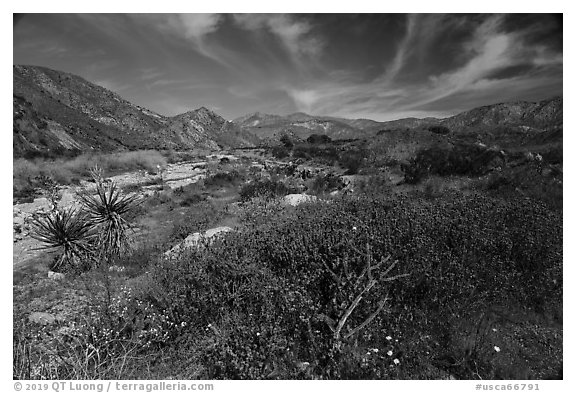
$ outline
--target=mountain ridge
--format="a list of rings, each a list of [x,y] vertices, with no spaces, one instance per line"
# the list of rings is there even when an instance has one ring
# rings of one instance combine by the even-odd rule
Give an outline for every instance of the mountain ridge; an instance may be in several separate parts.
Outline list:
[[[281,135],[285,134],[304,139],[313,134],[322,134],[334,139],[359,139],[372,137],[379,132],[391,130],[426,130],[433,126],[444,126],[454,133],[491,132],[499,127],[513,128],[521,132],[546,131],[563,127],[563,98],[559,96],[536,102],[520,101],[500,103],[478,107],[447,118],[406,118],[383,122],[367,119],[348,119],[329,116],[314,116],[301,111],[283,116],[258,112],[248,114],[229,121],[207,108],[202,107],[169,117],[129,102],[116,93],[73,74],[36,66],[14,65],[13,114],[13,136],[14,158],[41,155],[56,156],[88,151],[111,151],[145,149],[173,149],[177,150],[197,148],[216,150],[224,148],[249,147],[278,142]]]
[[[204,107],[171,117],[164,116],[130,102],[113,92],[73,74],[54,70],[45,67],[13,65],[14,86],[13,93],[13,137],[14,157],[42,155],[54,156],[72,154],[85,151],[109,151],[147,149],[180,149],[203,148],[217,150],[222,148],[254,146],[258,139],[239,129],[225,119]]]

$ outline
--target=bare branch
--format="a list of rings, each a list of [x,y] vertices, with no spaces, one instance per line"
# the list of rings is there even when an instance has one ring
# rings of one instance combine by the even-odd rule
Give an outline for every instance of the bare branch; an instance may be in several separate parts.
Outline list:
[[[332,332],[334,332],[336,323],[333,319],[324,314],[319,314],[318,317],[326,323]]]
[[[400,274],[392,277],[380,279],[385,282],[393,281],[400,278],[409,276],[411,274],[407,273],[405,274]]]
[[[384,276],[386,276],[395,266],[398,262],[397,260],[393,262],[382,274]]]
[[[341,283],[341,280],[339,276],[330,268],[326,262],[322,259],[322,262],[325,267],[328,271],[334,280],[339,284]]]
[[[363,295],[367,292],[374,286],[376,282],[375,280],[371,280],[358,296],[357,296],[353,302],[348,308],[340,319],[336,328],[335,337],[338,341],[340,338],[340,333],[347,320],[351,314],[358,305],[362,299]]]
[[[343,338],[347,339],[349,338],[359,331],[369,324],[381,311],[384,307],[388,299],[388,294],[387,294],[384,299],[379,302],[377,310],[370,315],[364,322],[354,329]]]

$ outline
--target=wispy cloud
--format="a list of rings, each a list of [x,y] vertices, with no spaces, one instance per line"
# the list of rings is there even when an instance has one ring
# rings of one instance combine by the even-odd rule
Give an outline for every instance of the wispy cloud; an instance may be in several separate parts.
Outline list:
[[[187,40],[191,48],[203,56],[225,65],[227,64],[214,49],[214,47],[206,42],[208,36],[217,31],[224,18],[221,14],[156,14],[154,15],[147,15],[146,18],[150,24],[162,32],[166,32]]]
[[[525,38],[530,30],[507,32],[502,28],[503,16],[497,15],[488,17],[477,25],[470,38],[462,42],[460,48],[455,48],[465,60],[461,66],[428,77],[428,81],[411,83],[404,80],[399,84],[396,79],[413,56],[422,54],[423,47],[431,45],[430,36],[440,33],[430,29],[430,25],[445,30],[450,24],[426,21],[427,16],[408,16],[405,35],[398,45],[397,52],[381,75],[367,83],[358,83],[346,78],[311,82],[303,86],[284,86],[285,91],[292,99],[299,110],[322,114],[335,114],[343,116],[366,117],[383,120],[413,114],[440,116],[453,114],[448,110],[430,110],[433,104],[458,96],[468,96],[466,102],[474,101],[474,94],[490,102],[494,102],[507,95],[504,90],[508,87],[515,91],[536,92],[562,80],[556,71],[553,75],[536,71],[547,67],[562,67],[562,54],[551,53],[546,47],[530,46],[525,43]],[[527,64],[534,65],[535,71],[522,75],[514,75],[494,80],[493,75],[499,70]],[[452,111],[460,109],[453,101]],[[422,27],[427,27],[427,35],[422,34]]]
[[[306,21],[297,19],[292,16],[284,14],[237,14],[233,16],[235,21],[241,28],[254,31],[265,30],[275,35],[282,43],[285,50],[298,62],[319,54],[323,47],[323,43],[319,38],[312,35],[312,25]]]

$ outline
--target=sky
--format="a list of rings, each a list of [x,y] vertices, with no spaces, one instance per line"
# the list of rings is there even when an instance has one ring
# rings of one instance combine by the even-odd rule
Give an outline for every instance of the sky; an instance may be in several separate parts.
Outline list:
[[[536,101],[563,94],[563,16],[544,14],[167,14],[27,14],[13,19],[13,63],[43,66],[75,74],[115,92],[129,101],[169,117],[204,106],[230,120],[250,113],[259,112],[282,115],[296,112],[350,118],[365,118],[382,121],[408,117],[447,117],[479,106],[518,100]]]

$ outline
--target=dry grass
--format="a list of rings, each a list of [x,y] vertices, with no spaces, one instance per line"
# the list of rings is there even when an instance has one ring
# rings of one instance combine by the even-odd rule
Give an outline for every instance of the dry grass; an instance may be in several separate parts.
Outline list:
[[[124,171],[137,170],[155,171],[157,165],[166,165],[166,157],[154,150],[124,152],[107,154],[84,154],[71,159],[48,160],[44,159],[28,160],[21,158],[13,161],[13,189],[15,198],[21,198],[33,193],[35,188],[39,187],[37,177],[42,176],[49,176],[61,185],[76,184],[82,179],[90,177],[90,168],[97,166],[102,168],[105,176],[110,176]]]

